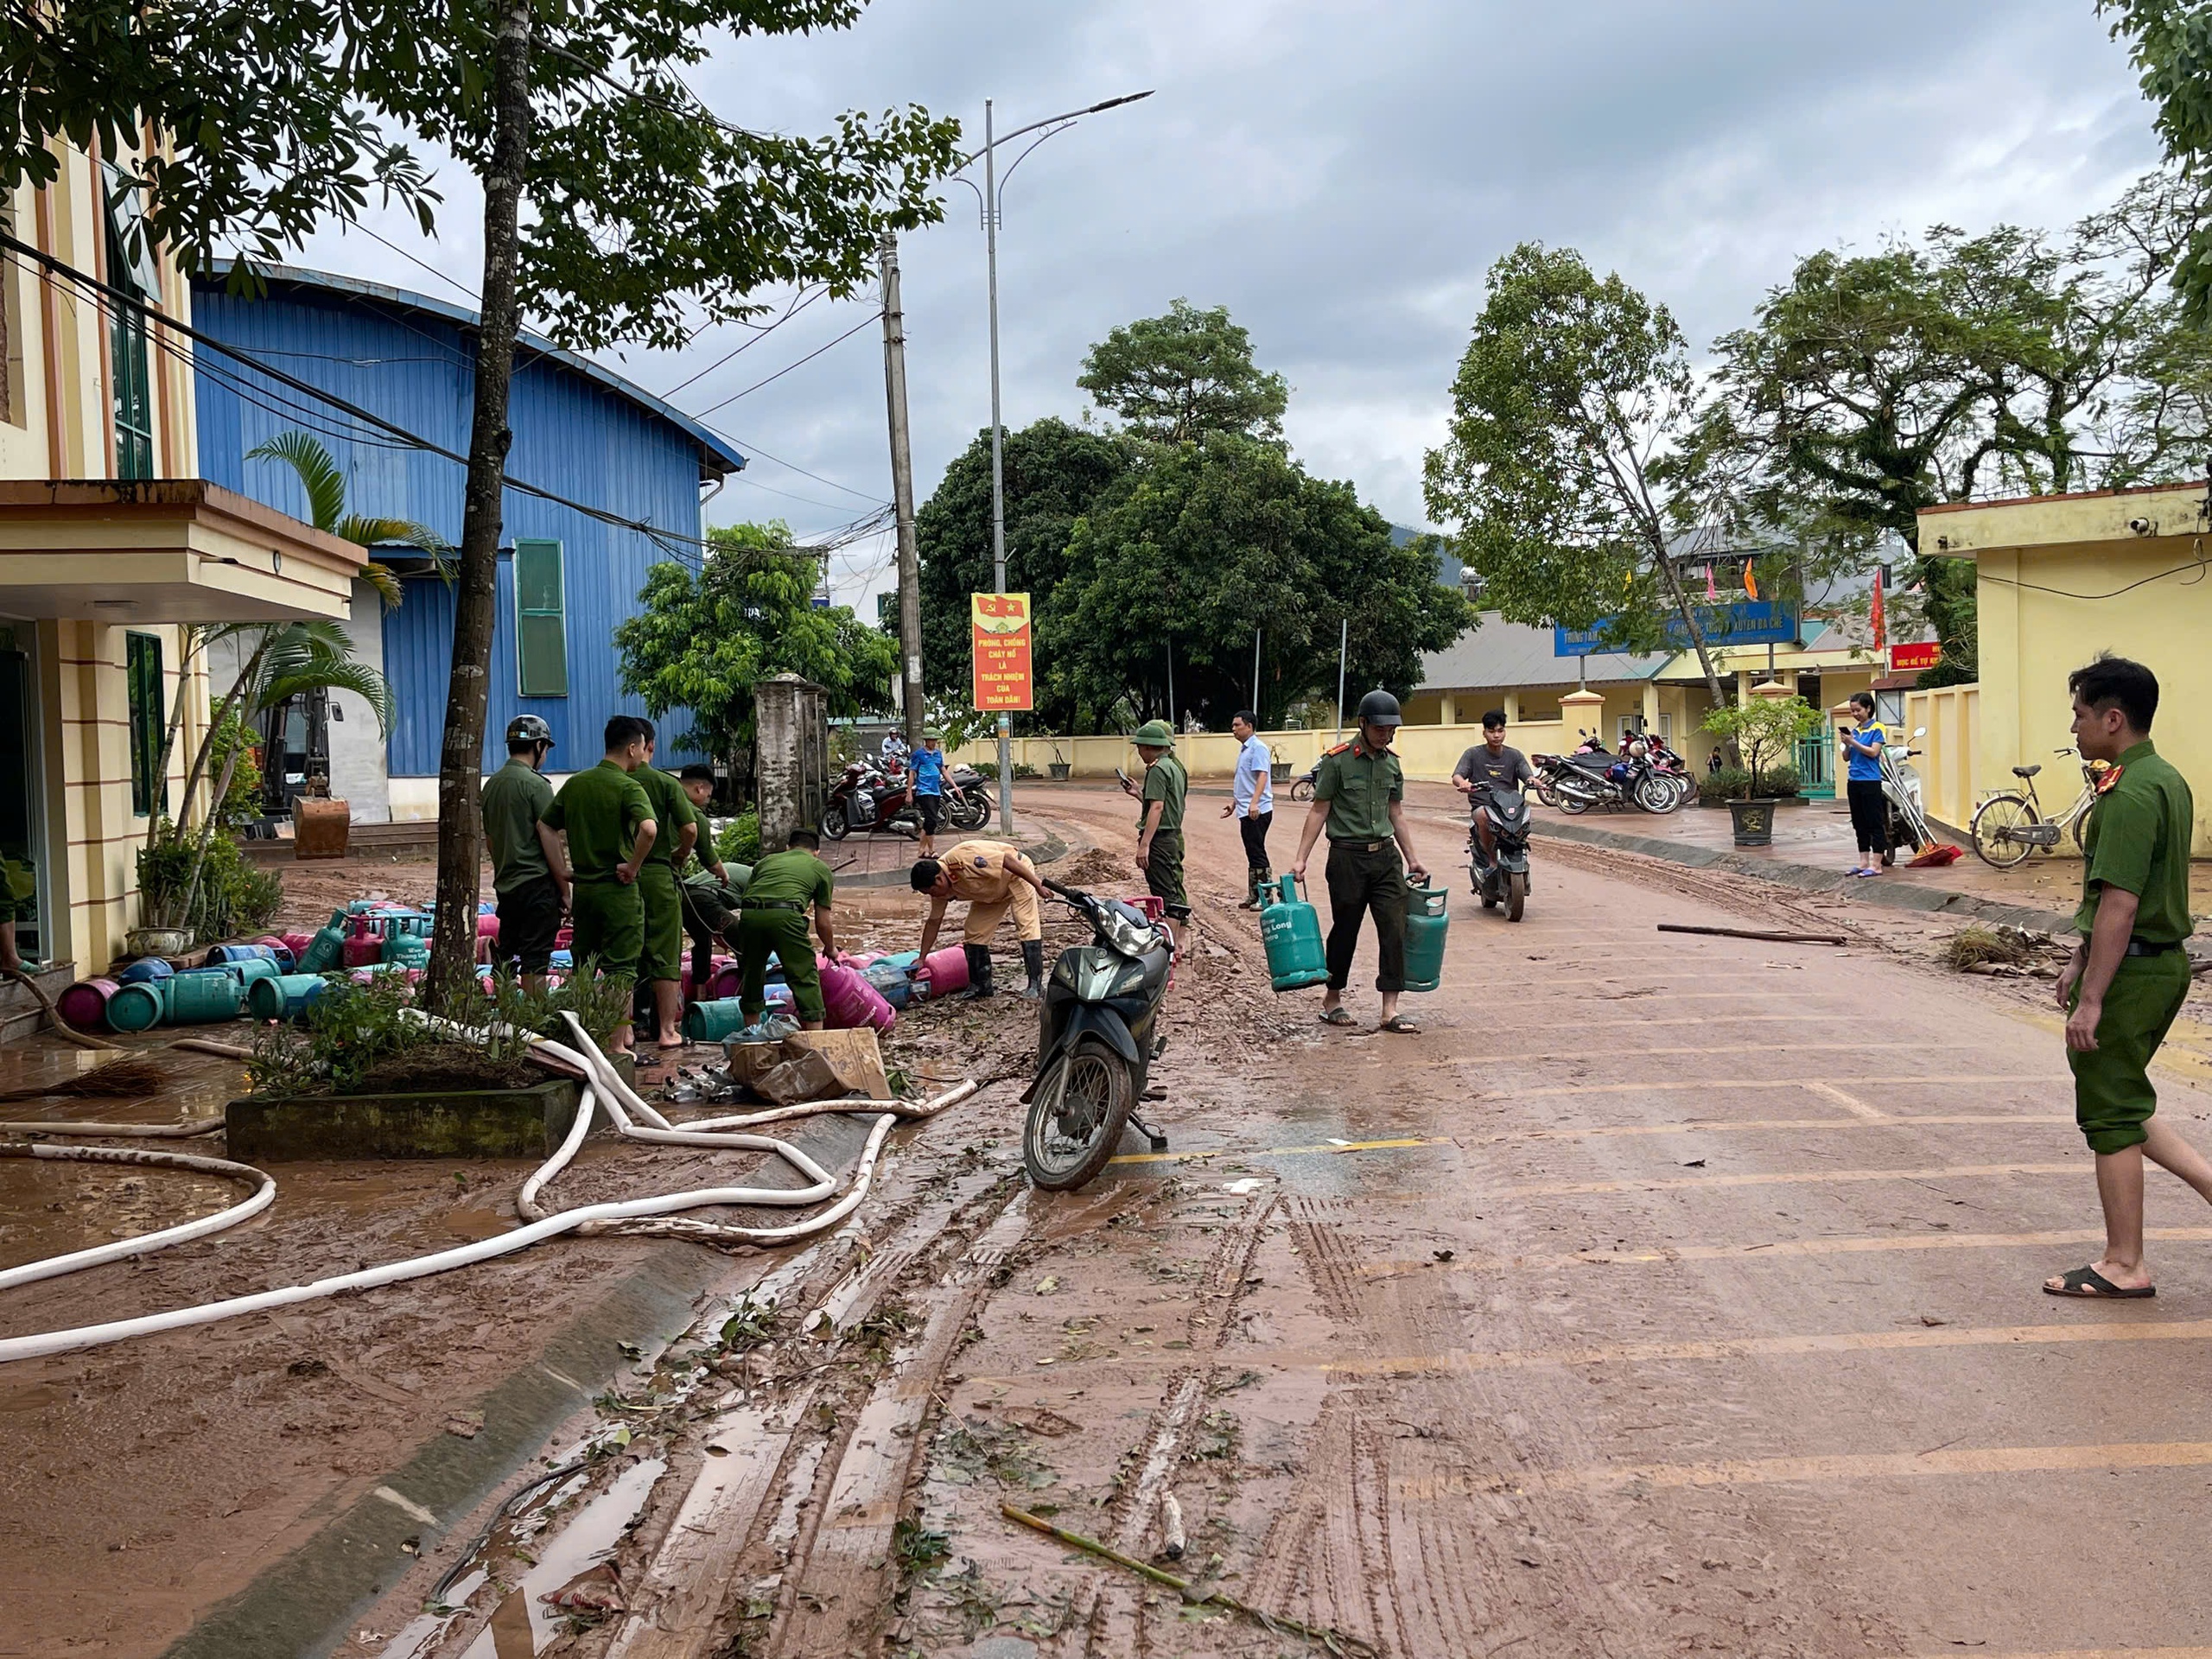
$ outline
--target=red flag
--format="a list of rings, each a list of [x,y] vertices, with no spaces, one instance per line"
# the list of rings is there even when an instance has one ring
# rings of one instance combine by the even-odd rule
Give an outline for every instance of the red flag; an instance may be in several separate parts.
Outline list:
[[[1886,645],[1886,632],[1883,575],[1878,569],[1875,572],[1872,593],[1870,618],[1872,645],[1878,651]]]
[[[1743,579],[1746,598],[1756,602],[1760,597],[1755,574],[1753,561],[1747,559],[1744,566]]]

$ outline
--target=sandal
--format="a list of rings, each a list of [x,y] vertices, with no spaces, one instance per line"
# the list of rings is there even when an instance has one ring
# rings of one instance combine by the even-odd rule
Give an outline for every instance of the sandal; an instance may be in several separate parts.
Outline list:
[[[1401,1034],[1418,1034],[1421,1027],[1408,1017],[1402,1014],[1396,1014],[1378,1025],[1378,1031]]]
[[[2095,1299],[2145,1299],[2156,1296],[2156,1287],[2123,1287],[2114,1285],[2090,1266],[2085,1266],[2063,1274],[2058,1287],[2045,1283],[2042,1287],[2046,1294]]]
[[[1322,1023],[1334,1027],[1350,1027],[1356,1023],[1353,1018],[1345,1008],[1339,1007],[1324,1011],[1319,1017]]]

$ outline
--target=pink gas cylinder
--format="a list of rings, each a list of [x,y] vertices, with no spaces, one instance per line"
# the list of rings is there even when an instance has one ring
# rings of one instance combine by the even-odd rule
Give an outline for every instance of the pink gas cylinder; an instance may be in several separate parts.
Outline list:
[[[891,1029],[897,1014],[882,995],[854,969],[824,957],[817,958],[825,1007],[825,1026],[835,1030],[870,1027],[880,1032]]]
[[[918,989],[925,981],[927,995],[933,998],[946,996],[967,988],[969,982],[967,958],[963,946],[954,945],[937,950],[922,960],[914,971],[913,977]]]

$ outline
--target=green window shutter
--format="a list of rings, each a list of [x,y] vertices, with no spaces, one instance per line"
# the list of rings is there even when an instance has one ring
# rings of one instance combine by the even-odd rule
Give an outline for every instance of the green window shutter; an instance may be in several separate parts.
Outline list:
[[[554,540],[518,539],[514,544],[514,580],[517,614],[516,651],[518,695],[524,696],[566,696],[569,690],[566,650],[563,543]]]
[[[132,632],[126,634],[126,677],[130,748],[133,813],[143,817],[167,807],[167,779],[161,768],[161,748],[166,728],[161,640],[158,636]]]
[[[111,414],[116,442],[116,476],[121,480],[150,480],[155,475],[154,397],[149,363],[148,321],[143,306],[134,302],[113,302],[110,326]],[[103,163],[107,190],[106,246],[111,284],[135,295],[153,297],[158,277],[138,196],[112,164]]]

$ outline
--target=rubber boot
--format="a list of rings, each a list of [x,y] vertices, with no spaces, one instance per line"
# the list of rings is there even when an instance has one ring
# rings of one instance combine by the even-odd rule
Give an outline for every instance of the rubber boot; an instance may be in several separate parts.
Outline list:
[[[1044,993],[1044,976],[1043,947],[1040,941],[1023,941],[1021,946],[1024,963],[1027,977],[1026,986],[1020,994],[1026,1000],[1040,1000]]]
[[[1255,912],[1263,907],[1262,887],[1273,880],[1273,872],[1269,867],[1263,865],[1249,866],[1248,898],[1238,908]]]
[[[954,1000],[969,1001],[989,998],[994,993],[991,957],[987,946],[964,943],[963,948],[969,970],[969,983],[967,988],[956,995]]]

